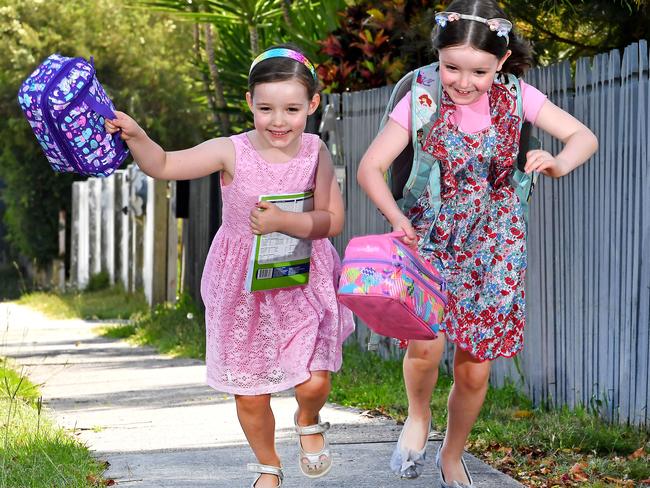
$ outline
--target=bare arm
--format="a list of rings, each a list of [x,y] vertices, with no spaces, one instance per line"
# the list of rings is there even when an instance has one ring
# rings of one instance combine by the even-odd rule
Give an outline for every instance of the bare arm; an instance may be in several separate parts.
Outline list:
[[[209,140],[192,148],[178,151],[166,152],[154,141],[147,134],[131,117],[124,113],[116,111],[116,119],[106,121],[107,130],[111,133],[121,130],[121,136],[127,143],[135,161],[146,174],[154,178],[168,180],[183,180],[203,177],[218,171],[225,170],[232,178],[235,156],[233,144],[228,138],[217,138]]]
[[[549,176],[560,177],[569,173],[589,159],[596,151],[598,147],[598,140],[591,130],[571,115],[547,100],[541,108],[534,125],[565,143],[564,148],[555,156],[543,150],[532,150],[527,153],[527,162],[525,168],[526,172],[539,171]]]
[[[317,239],[339,235],[343,228],[344,218],[344,208],[341,193],[336,179],[330,154],[325,144],[321,141],[320,146],[314,193],[314,210],[309,212],[285,212],[269,202],[260,202],[257,209],[251,210],[251,228],[254,234],[265,234],[276,231],[300,238]]]
[[[394,160],[410,142],[410,136],[407,130],[390,119],[383,129],[373,141],[362,158],[357,174],[358,183],[380,211],[389,221],[395,230],[403,230],[406,234],[404,241],[408,244],[414,244],[416,236],[410,222],[404,215],[395,201],[389,188],[384,179],[384,175]]]

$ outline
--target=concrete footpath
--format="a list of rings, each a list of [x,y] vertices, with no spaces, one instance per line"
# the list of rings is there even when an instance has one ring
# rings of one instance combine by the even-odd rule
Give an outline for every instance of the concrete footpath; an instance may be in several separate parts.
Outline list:
[[[99,337],[94,330],[100,324],[81,320],[51,320],[32,310],[12,304],[0,303],[0,356],[8,356],[25,366],[25,372],[33,382],[40,385],[45,404],[60,425],[70,430],[91,449],[97,458],[108,461],[110,466],[105,475],[124,487],[151,488],[230,488],[249,487],[254,475],[245,470],[246,463],[255,461],[237,421],[233,397],[213,390],[204,384],[205,368],[201,361],[169,358],[156,353],[152,348],[131,346],[127,342]],[[423,475],[416,480],[401,480],[390,472],[387,464],[402,426],[387,418],[371,418],[357,410],[328,404],[322,412],[323,419],[331,423],[330,437],[335,465],[327,477],[313,481],[301,476],[297,466],[297,441],[292,428],[292,420],[296,405],[291,393],[272,397],[272,404],[276,417],[278,449],[285,466],[285,487],[337,487],[372,488],[395,487],[415,488],[440,486],[433,462],[440,438],[434,434],[428,448],[428,464]],[[477,487],[516,487],[521,485],[470,455],[465,456]]]

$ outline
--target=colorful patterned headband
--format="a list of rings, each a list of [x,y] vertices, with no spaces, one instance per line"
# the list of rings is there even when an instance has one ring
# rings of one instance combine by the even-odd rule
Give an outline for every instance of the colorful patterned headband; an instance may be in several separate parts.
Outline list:
[[[290,58],[304,65],[311,73],[315,80],[318,80],[317,74],[313,65],[302,53],[286,48],[273,48],[263,52],[255,58],[250,67],[249,74],[258,63],[267,59],[281,57]]]
[[[491,31],[495,31],[499,37],[504,37],[508,46],[509,42],[509,33],[511,32],[513,25],[509,20],[501,18],[496,18],[488,19],[477,16],[445,11],[446,12],[440,12],[435,14],[435,21],[442,29],[450,22],[456,21],[461,19],[474,21],[484,23],[489,27]]]

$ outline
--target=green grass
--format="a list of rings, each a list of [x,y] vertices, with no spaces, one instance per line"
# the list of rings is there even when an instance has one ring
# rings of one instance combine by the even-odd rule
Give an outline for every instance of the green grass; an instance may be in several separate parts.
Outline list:
[[[28,306],[42,312],[51,318],[60,319],[80,318],[87,319],[129,319],[133,314],[146,311],[148,306],[142,293],[133,294],[125,292],[121,287],[117,286],[112,288],[86,292],[71,292],[62,294],[51,292],[33,292],[21,296],[17,303]]]
[[[137,313],[133,316],[130,324],[124,325],[103,327],[99,332],[106,337],[126,339],[134,344],[153,345],[161,352],[175,356],[205,359],[205,328],[203,315],[187,296],[182,296],[176,304],[162,304],[144,312]]]
[[[581,486],[610,486],[618,482],[620,486],[633,486],[650,477],[650,433],[641,429],[605,422],[598,415],[583,408],[570,410],[566,408],[554,409],[533,408],[531,401],[511,384],[500,388],[490,388],[480,415],[474,427],[468,443],[471,452],[529,486],[571,486],[579,482]],[[380,359],[376,354],[362,352],[358,346],[351,345],[344,347],[344,358],[342,371],[334,376],[330,400],[340,404],[378,412],[403,421],[407,412],[407,401],[403,385],[401,361]],[[446,401],[453,382],[448,375],[441,374],[431,402],[432,422],[436,430],[444,431],[446,423]]]
[[[0,419],[2,419],[0,461],[0,488],[35,487],[90,487],[105,486],[103,475],[105,464],[92,458],[87,448],[60,428],[56,427],[41,408],[39,390],[23,374],[8,364],[6,359],[0,359]]]

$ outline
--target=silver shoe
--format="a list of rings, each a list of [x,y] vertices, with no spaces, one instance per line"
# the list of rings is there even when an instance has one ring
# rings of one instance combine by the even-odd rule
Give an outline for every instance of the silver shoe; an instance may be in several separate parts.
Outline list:
[[[281,468],[274,466],[252,463],[247,464],[247,470],[260,474],[256,478],[251,485],[251,488],[255,488],[255,486],[262,474],[269,474],[274,475],[278,477],[278,483],[276,488],[280,488],[282,486],[283,478],[283,473]]]
[[[299,426],[297,422],[297,411],[294,417],[295,430],[299,437],[299,468],[303,475],[309,478],[318,478],[326,475],[330,470],[332,466],[332,456],[331,451],[326,433],[330,428],[329,422],[321,422],[320,415],[318,418],[318,423],[307,426]],[[300,436],[305,435],[312,435],[315,434],[322,434],[324,445],[320,451],[314,453],[305,451],[300,440]]]
[[[440,458],[440,454],[442,443],[438,449],[435,462],[440,475],[441,484],[441,488],[475,488],[475,485],[473,485],[473,481],[462,456],[461,457],[461,463],[464,470],[466,476],[469,481],[469,484],[461,483],[457,481],[454,481],[450,484],[446,483],[443,472],[441,466]]]
[[[417,451],[402,446],[402,439],[409,419],[407,417],[390,460],[390,467],[393,472],[403,478],[410,479],[414,479],[418,477],[422,474],[426,457],[426,448],[428,443],[428,439],[431,427],[431,423],[429,421],[429,429],[424,446],[421,450]]]

